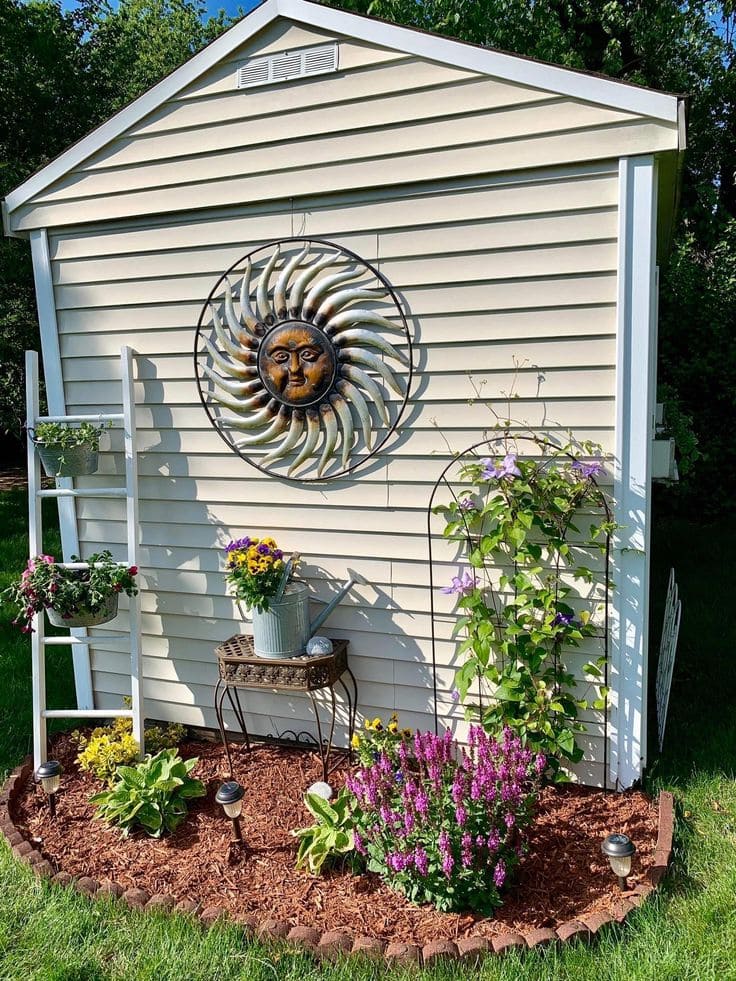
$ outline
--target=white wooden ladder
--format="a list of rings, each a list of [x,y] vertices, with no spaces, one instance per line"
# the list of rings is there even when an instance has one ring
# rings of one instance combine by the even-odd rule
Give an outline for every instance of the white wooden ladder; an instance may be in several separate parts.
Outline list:
[[[32,558],[42,553],[42,498],[72,499],[83,497],[98,498],[120,497],[126,500],[127,558],[121,565],[138,566],[139,524],[138,484],[133,361],[134,351],[126,346],[121,349],[122,412],[93,415],[68,415],[40,416],[39,411],[39,379],[38,356],[35,351],[26,351],[26,395],[29,517],[29,553]],[[124,633],[108,633],[90,638],[87,628],[75,628],[67,635],[46,637],[44,613],[34,616],[32,639],[33,751],[35,770],[47,757],[47,719],[52,718],[92,718],[132,717],[133,734],[142,755],[144,751],[143,700],[141,685],[141,649],[140,596],[129,599],[128,631]],[[75,488],[73,478],[57,478],[55,489],[42,489],[40,460],[31,434],[39,422],[81,423],[88,422],[97,424],[105,422],[124,427],[125,485]],[[131,709],[98,709],[91,707],[48,710],[46,700],[45,650],[47,646],[72,645],[78,696],[80,689],[80,677],[88,676],[87,689],[91,692],[89,647],[96,640],[129,639],[131,671]],[[65,554],[64,568],[88,568],[87,562],[69,562],[70,554]],[[72,551],[65,541],[65,552]]]

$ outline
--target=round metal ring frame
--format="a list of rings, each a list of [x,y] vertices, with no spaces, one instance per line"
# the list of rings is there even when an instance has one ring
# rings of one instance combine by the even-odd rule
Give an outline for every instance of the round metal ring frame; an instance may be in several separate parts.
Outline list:
[[[196,329],[194,351],[194,367],[200,401],[214,429],[227,445],[244,460],[264,474],[294,483],[323,483],[349,474],[365,464],[378,453],[396,429],[405,411],[409,399],[413,377],[413,346],[407,319],[398,296],[392,285],[376,266],[351,250],[328,239],[294,236],[270,241],[246,253],[230,266],[218,279],[203,305]],[[342,470],[324,477],[290,477],[263,467],[237,448],[218,424],[217,419],[207,401],[199,371],[199,339],[203,331],[203,322],[210,305],[230,273],[258,253],[280,246],[292,246],[300,243],[316,245],[340,251],[343,255],[363,265],[384,287],[391,299],[399,315],[408,347],[408,373],[406,377],[406,390],[393,423],[373,449]]]
[[[435,733],[439,730],[437,675],[436,624],[433,541],[432,520],[436,494],[444,486],[458,505],[459,500],[447,476],[452,468],[462,463],[465,458],[479,455],[475,452],[485,447],[493,454],[494,448],[505,437],[497,436],[478,441],[457,454],[444,468],[434,483],[427,508],[427,542],[429,562],[429,575],[432,663],[433,709]],[[605,584],[603,637],[604,675],[604,686],[608,688],[609,676],[610,590],[611,533],[607,532],[605,538]],[[603,760],[604,776],[604,789],[609,789],[608,772],[608,741],[609,727],[607,707],[604,716],[604,756]],[[511,436],[512,442],[525,441],[544,448],[559,449],[552,441],[522,436]],[[600,499],[607,521],[611,521],[612,515],[606,498],[593,477],[592,482],[599,491]],[[466,518],[461,512],[465,529],[465,541],[469,555],[472,537]],[[478,681],[479,705],[482,709],[483,698],[481,677]],[[574,456],[568,453],[569,460],[575,460]]]

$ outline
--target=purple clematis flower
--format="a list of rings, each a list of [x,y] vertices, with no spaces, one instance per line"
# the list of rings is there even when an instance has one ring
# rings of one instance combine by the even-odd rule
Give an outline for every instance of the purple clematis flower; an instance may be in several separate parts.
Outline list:
[[[552,622],[552,626],[567,626],[574,625],[574,620],[572,615],[561,613],[557,613],[554,618]]]
[[[475,588],[475,576],[467,569],[461,571],[461,574],[452,578],[451,585],[442,588],[441,592],[445,594],[469,595]]]
[[[572,465],[572,469],[585,479],[589,479],[603,473],[604,468],[601,462],[596,460],[586,463],[581,460],[575,460]]]
[[[469,497],[465,497],[459,501],[459,506],[462,511],[468,511],[475,510],[476,506],[473,500]]]
[[[500,479],[504,477],[514,478],[521,476],[521,472],[518,467],[516,461],[516,454],[508,453],[497,467],[490,458],[481,459],[481,463],[483,470],[481,476],[485,479]]]

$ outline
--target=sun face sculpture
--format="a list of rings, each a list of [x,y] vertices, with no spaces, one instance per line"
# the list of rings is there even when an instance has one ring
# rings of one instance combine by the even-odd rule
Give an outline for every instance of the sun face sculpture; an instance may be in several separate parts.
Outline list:
[[[392,287],[377,269],[348,250],[321,240],[290,239],[265,245],[241,258],[219,279],[203,307],[198,324],[195,351],[200,397],[213,425],[229,445],[261,470],[289,479],[324,480],[343,475],[375,455],[393,431],[406,406],[411,379],[411,340],[406,319]]]

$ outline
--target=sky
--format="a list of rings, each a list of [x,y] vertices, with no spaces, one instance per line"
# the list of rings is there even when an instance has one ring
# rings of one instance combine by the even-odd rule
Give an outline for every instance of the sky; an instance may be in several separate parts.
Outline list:
[[[250,11],[254,7],[262,0],[206,0],[207,6],[207,15],[212,16],[216,14],[219,9],[224,9],[226,13],[232,16],[236,15],[239,8],[246,12]],[[61,6],[63,11],[70,11],[74,9],[76,5],[75,0],[61,0]]]

